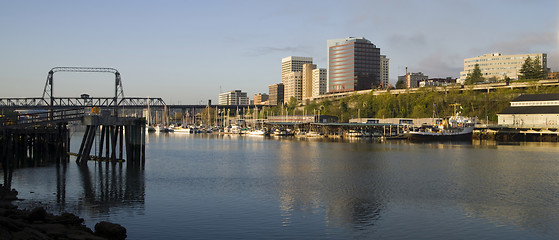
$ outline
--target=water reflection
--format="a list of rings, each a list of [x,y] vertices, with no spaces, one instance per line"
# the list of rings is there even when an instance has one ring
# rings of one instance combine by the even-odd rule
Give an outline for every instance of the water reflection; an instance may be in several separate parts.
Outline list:
[[[35,193],[36,184],[49,184],[44,182],[23,184],[16,187],[24,201],[17,203],[22,208],[32,208],[36,206],[42,206],[47,207],[56,213],[65,212],[71,212],[80,215],[85,214],[90,218],[97,218],[101,216],[108,216],[112,209],[130,208],[143,211],[145,198],[145,178],[143,169],[139,166],[129,165],[121,163],[112,163],[90,162],[86,164],[63,164],[27,169],[10,169],[9,174],[18,176],[18,180],[27,179],[44,179],[47,183],[50,175],[55,171],[56,192],[52,194],[57,196],[54,200],[49,199],[48,192]],[[12,182],[6,182],[9,186]],[[5,178],[6,181],[12,178]],[[48,207],[44,205],[50,203]]]
[[[145,197],[145,185],[144,172],[140,166],[129,165],[125,166],[121,163],[103,163],[95,162],[92,170],[88,165],[78,165],[79,173],[83,189],[83,197],[80,202],[87,209],[92,209],[91,215],[101,215],[108,214],[112,208],[121,208],[127,206],[143,209]]]
[[[385,205],[387,192],[378,175],[374,174],[379,168],[383,168],[382,163],[375,161],[375,153],[369,144],[329,143],[323,143],[311,141],[303,141],[296,144],[279,144],[279,153],[278,171],[283,179],[278,188],[282,221],[283,226],[291,225],[290,216],[297,212],[309,212],[314,215],[321,211],[325,211],[326,223],[339,226],[349,226],[353,228],[364,230],[374,225]]]

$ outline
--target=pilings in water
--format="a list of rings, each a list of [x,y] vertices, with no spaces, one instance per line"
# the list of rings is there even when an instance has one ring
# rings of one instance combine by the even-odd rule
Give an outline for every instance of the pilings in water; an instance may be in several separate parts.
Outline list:
[[[11,174],[14,168],[31,167],[40,166],[52,163],[61,164],[66,164],[69,160],[68,153],[70,149],[70,135],[66,124],[59,124],[48,126],[40,126],[24,128],[4,128],[0,129],[0,163],[4,173],[4,183],[7,184],[11,183]]]
[[[124,161],[124,153],[126,153],[126,161],[128,166],[134,165],[144,167],[145,165],[145,119],[141,118],[132,118],[104,116],[94,116],[85,116],[84,121],[86,128],[78,153],[76,161],[79,163],[84,163],[91,159],[110,162]],[[97,155],[92,156],[91,153],[98,131],[99,133],[99,147]]]

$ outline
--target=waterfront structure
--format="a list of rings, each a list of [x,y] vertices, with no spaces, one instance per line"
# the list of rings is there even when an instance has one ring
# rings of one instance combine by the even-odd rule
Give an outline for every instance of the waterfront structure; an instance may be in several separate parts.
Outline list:
[[[268,105],[268,103],[269,95],[265,93],[259,93],[254,95],[254,105]]]
[[[380,49],[368,40],[362,37],[349,37],[342,39],[335,39],[327,40],[327,70],[328,92],[335,93],[371,89],[380,85],[381,64],[380,63]]]
[[[339,120],[336,116],[324,115],[282,115],[280,116],[268,116],[267,120],[265,121],[268,123],[335,123]]]
[[[274,106],[283,104],[284,96],[284,85],[283,83],[279,83],[277,84],[273,84],[268,86],[269,90],[269,97],[268,101],[269,105]]]
[[[249,105],[250,103],[248,96],[247,98],[247,93],[240,90],[234,90],[229,92],[221,93],[219,94],[218,103],[218,105]]]
[[[389,83],[389,58],[388,58],[384,55],[380,55],[380,71],[381,69],[380,76],[380,83],[382,87],[383,88],[387,88]]]
[[[419,81],[419,87],[430,87],[447,86],[453,84],[455,84],[457,80],[456,78],[448,77],[446,78],[433,78]]]
[[[284,83],[284,103],[286,103],[290,101],[291,97],[295,97],[296,98],[298,102],[302,100],[302,71],[294,71],[296,72],[291,72],[288,74],[286,79]]]
[[[318,69],[313,69],[312,74],[312,98],[316,98],[326,93],[327,91],[327,70],[324,68],[320,68]]]
[[[521,127],[540,127],[555,128],[559,127],[559,94],[525,94],[516,98],[510,102],[510,106],[502,111],[503,112],[497,114],[498,118],[498,125]]]
[[[305,64],[303,65],[302,74],[302,100],[312,99],[313,85],[313,70],[317,68],[317,64]]]
[[[539,59],[541,63],[544,73],[547,75],[548,70],[547,65],[547,54],[545,53],[522,54],[512,55],[503,55],[500,53],[492,53],[470,58],[464,59],[464,67],[462,72],[460,72],[460,83],[464,83],[469,72],[472,72],[476,64],[478,64],[482,74],[485,79],[493,78],[493,77],[499,80],[508,77],[511,79],[516,80],[519,78],[520,70],[529,56],[532,60]]]
[[[419,82],[428,80],[428,76],[425,75],[421,72],[417,72],[419,73],[408,73],[404,76],[398,76],[398,81],[402,81],[406,84],[406,88],[415,88],[419,87]]]
[[[303,71],[303,65],[306,64],[310,64],[314,63],[312,57],[304,57],[290,56],[282,59],[282,83],[285,84],[288,76],[291,72]]]

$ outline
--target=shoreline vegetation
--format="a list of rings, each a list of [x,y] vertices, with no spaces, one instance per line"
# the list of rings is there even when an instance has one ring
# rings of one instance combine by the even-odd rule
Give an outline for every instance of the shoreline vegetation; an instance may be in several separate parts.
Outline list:
[[[0,239],[76,239],[83,239],[100,240],[104,239],[115,240],[125,239],[127,237],[125,228],[118,224],[106,222],[100,222],[95,225],[95,231],[93,231],[84,224],[84,219],[70,213],[63,213],[60,215],[54,215],[46,212],[43,207],[37,207],[31,210],[24,209],[20,209],[11,202],[21,200],[17,198],[17,190],[0,185]]]
[[[539,86],[535,84],[534,87],[522,89],[512,89],[504,88],[489,92],[482,92],[471,90],[467,86],[463,89],[450,89],[446,91],[437,91],[432,88],[422,88],[414,92],[408,92],[396,95],[389,93],[374,95],[372,91],[366,94],[356,94],[333,100],[314,101],[299,107],[295,101],[291,101],[285,105],[283,112],[281,106],[265,107],[260,113],[274,115],[280,115],[286,111],[290,115],[312,114],[319,111],[323,115],[329,115],[338,117],[340,123],[347,122],[352,118],[423,118],[451,116],[454,110],[451,104],[460,103],[462,107],[462,116],[477,117],[483,124],[497,123],[497,114],[509,106],[510,101],[522,94],[536,94],[559,93],[559,86]]]

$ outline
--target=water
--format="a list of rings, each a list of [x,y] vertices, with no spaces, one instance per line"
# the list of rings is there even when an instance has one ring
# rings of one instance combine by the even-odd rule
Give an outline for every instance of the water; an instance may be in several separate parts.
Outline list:
[[[147,161],[145,170],[127,169],[126,164],[114,166],[90,162],[87,168],[79,168],[72,161],[66,169],[53,167],[19,169],[14,172],[12,186],[20,192],[19,197],[27,200],[18,203],[23,209],[45,204],[51,212],[68,211],[82,216],[90,227],[101,220],[119,223],[127,228],[129,239],[412,239],[555,239],[559,234],[559,145],[555,143],[523,143],[506,145],[493,143],[435,143],[417,144],[399,141],[385,143],[308,141],[254,137],[168,134],[150,134],[146,146]],[[73,137],[73,149],[79,148],[80,135]]]

